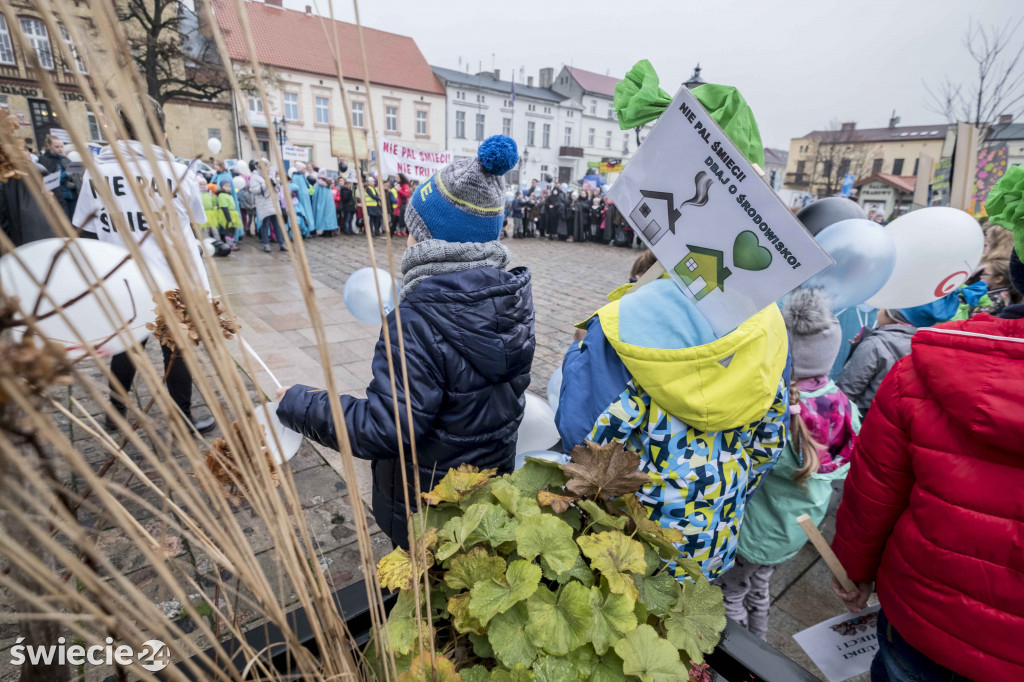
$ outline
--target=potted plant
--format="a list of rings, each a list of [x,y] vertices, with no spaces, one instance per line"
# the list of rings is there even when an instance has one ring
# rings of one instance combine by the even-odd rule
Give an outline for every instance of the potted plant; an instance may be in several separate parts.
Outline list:
[[[635,494],[651,480],[638,469],[639,457],[616,443],[601,446],[591,443],[575,448],[567,465],[532,459],[513,474],[500,476],[466,465],[451,471],[423,499],[427,507],[413,518],[412,553],[397,548],[377,564],[381,586],[399,593],[380,639],[387,655],[380,655],[376,643],[367,652],[379,670],[393,658],[401,680],[534,681],[543,682],[584,680],[661,682],[707,678],[703,656],[713,650],[726,624],[721,592],[707,581],[696,562],[680,556],[676,546],[683,534],[650,520]]]

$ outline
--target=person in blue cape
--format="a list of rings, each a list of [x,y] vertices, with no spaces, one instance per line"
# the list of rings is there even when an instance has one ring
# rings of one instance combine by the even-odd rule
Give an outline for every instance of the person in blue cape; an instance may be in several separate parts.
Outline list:
[[[306,169],[306,164],[302,162],[296,162],[293,167],[293,171],[291,174],[291,183],[297,186],[298,190],[298,204],[302,209],[305,220],[300,219],[300,232],[302,237],[308,237],[311,231],[315,229],[314,214],[310,193],[311,187],[305,175]]]
[[[331,181],[324,169],[320,169],[317,174],[312,197],[312,223],[315,227],[317,235],[327,234],[332,236],[338,231],[337,215],[333,195],[331,189]]]
[[[304,195],[308,198],[308,190],[304,189],[294,180],[289,184],[290,200],[294,209],[298,225],[299,233],[305,237],[310,233],[310,214],[303,205],[302,198]],[[286,222],[286,228],[288,231],[289,239],[293,239],[292,224],[285,209],[284,214]]]
[[[223,160],[217,158],[213,164],[216,173],[210,181],[213,184],[219,189],[225,181],[230,185],[231,196],[234,203],[234,210],[240,212],[240,207],[238,201],[237,192],[234,186],[233,181],[234,177],[227,168]],[[243,228],[240,227],[234,230],[234,240],[237,242],[244,234]]]

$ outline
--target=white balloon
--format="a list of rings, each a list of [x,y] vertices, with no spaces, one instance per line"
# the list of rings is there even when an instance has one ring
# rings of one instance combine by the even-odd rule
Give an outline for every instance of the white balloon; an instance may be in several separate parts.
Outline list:
[[[214,155],[219,154],[222,148],[222,144],[221,140],[215,137],[210,137],[208,141],[207,145],[210,152]]]
[[[549,449],[559,441],[559,435],[555,423],[555,412],[546,401],[531,393],[527,392],[525,396],[525,408],[523,418],[517,433],[517,454]]]
[[[235,176],[232,181],[232,184],[236,192],[244,189],[246,185],[246,181],[244,177],[240,176]]]
[[[80,153],[76,151],[72,151],[67,154],[68,160],[73,163],[81,162],[82,159]]]
[[[280,465],[294,457],[303,441],[301,434],[284,426],[276,414],[278,402],[271,402],[266,404],[266,409],[269,413],[270,419],[268,424],[263,407],[259,405],[255,406],[255,415],[257,423],[264,427],[264,434],[268,448],[276,463]],[[275,432],[277,436],[276,443],[274,437]],[[280,449],[276,446],[280,442]]]
[[[37,323],[41,335],[65,348],[72,360],[87,355],[74,331],[97,348],[99,355],[111,355],[124,351],[126,347],[115,334],[118,327],[104,311],[110,310],[109,299],[132,337],[140,341],[149,335],[145,325],[155,320],[155,303],[138,266],[124,247],[96,240],[52,238],[29,243],[0,258],[0,278],[6,295],[19,298],[23,312],[30,312],[41,291],[32,279],[42,283],[48,270],[53,266],[47,290],[51,297],[64,307],[64,317],[56,313]],[[108,294],[100,300],[95,292],[67,305],[113,270],[112,274],[98,287]],[[41,317],[53,310],[53,305],[43,298],[36,317]],[[87,262],[98,277],[84,276],[76,264],[76,259],[89,273]],[[68,249],[75,251],[75,258],[67,250],[60,253],[54,265],[55,254],[69,241],[73,242]],[[15,339],[20,339],[26,327],[15,327]]]
[[[216,255],[215,239],[208,237],[203,240],[203,244],[205,252],[208,256],[213,257]]]
[[[896,259],[892,275],[880,291],[867,300],[866,304],[880,309],[913,307],[929,303],[950,293],[966,281],[975,270],[981,258],[984,246],[983,233],[976,220],[966,212],[947,207],[929,207],[910,212],[889,224],[886,229],[895,243]]]
[[[378,303],[377,286],[374,282],[374,275],[379,284],[385,315],[389,314],[394,308],[398,299],[397,285],[387,271],[379,268],[366,267],[353,272],[346,281],[343,290],[343,297],[346,307],[352,315],[361,322],[378,325],[382,322]]]

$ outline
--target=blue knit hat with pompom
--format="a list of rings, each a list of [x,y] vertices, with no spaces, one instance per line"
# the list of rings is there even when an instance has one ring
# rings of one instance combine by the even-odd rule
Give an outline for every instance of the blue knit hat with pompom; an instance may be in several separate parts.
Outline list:
[[[433,238],[451,242],[486,242],[498,239],[504,219],[505,187],[503,176],[519,162],[516,142],[508,136],[498,135],[489,138],[481,144],[475,158],[458,160],[436,172],[413,192],[405,218],[413,237],[420,242]]]

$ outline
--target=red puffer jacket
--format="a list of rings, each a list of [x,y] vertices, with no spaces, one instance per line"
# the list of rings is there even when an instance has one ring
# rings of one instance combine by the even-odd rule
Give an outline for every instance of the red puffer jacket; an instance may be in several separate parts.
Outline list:
[[[833,547],[854,582],[876,581],[879,599],[893,627],[913,646],[936,662],[970,678],[981,680],[1024,680],[1024,320],[1003,320],[982,313],[974,318],[919,330],[913,341],[911,355],[901,360],[884,380],[860,433],[838,517]]]

